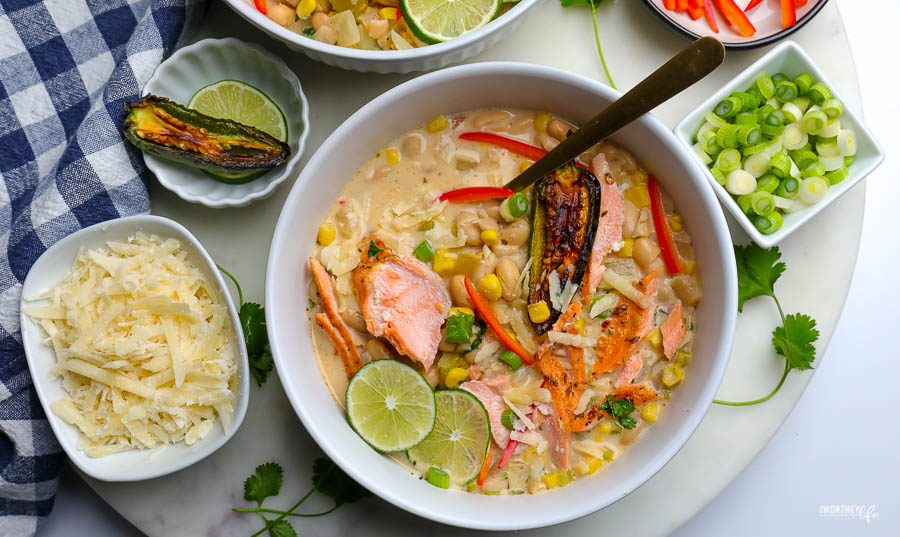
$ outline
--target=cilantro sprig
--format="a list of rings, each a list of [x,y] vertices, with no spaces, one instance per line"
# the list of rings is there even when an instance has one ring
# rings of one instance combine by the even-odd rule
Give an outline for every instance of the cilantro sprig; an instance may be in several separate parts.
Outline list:
[[[593,25],[596,44],[603,68],[610,85],[613,89],[617,89],[610,74],[604,55],[600,42],[596,11],[606,0],[559,0],[563,8],[584,5],[590,7],[592,15]]]
[[[608,395],[606,400],[597,407],[599,410],[607,412],[614,418],[618,420],[619,424],[626,429],[632,429],[637,426],[636,421],[630,415],[635,409],[634,402],[627,398],[614,399],[612,395]]]
[[[222,267],[217,265],[220,271],[226,275],[234,284],[238,292],[240,305],[239,312],[239,318],[244,337],[249,360],[250,371],[259,386],[263,385],[266,381],[269,373],[273,370],[274,364],[268,340],[264,309],[260,304],[251,302],[245,303],[243,299],[242,290],[236,278]]]
[[[359,485],[331,461],[325,458],[319,458],[314,461],[312,478],[313,486],[303,497],[287,510],[264,508],[263,504],[266,499],[278,495],[283,483],[283,469],[278,463],[270,462],[257,466],[253,474],[244,481],[244,499],[249,502],[256,502],[256,508],[233,508],[232,511],[240,513],[256,513],[266,525],[249,537],[255,537],[267,531],[270,537],[296,537],[297,533],[293,526],[286,518],[291,517],[311,518],[327,515],[342,505],[355,502],[371,495],[369,491]],[[328,510],[317,513],[300,513],[294,512],[316,491],[332,498],[334,505]],[[266,514],[279,515],[275,518],[268,518]]]
[[[745,302],[759,296],[770,296],[776,304],[782,324],[773,330],[772,341],[775,352],[785,358],[785,364],[782,376],[775,388],[766,396],[755,400],[743,402],[734,402],[715,400],[718,404],[734,406],[747,406],[764,402],[772,398],[781,388],[791,370],[811,370],[816,351],[814,344],[818,339],[819,333],[816,327],[816,321],[807,315],[799,313],[785,315],[783,308],[775,293],[774,285],[786,269],[785,263],[780,261],[781,254],[778,247],[764,249],[754,244],[746,246],[735,246],[739,289],[738,298],[738,311],[742,312]]]

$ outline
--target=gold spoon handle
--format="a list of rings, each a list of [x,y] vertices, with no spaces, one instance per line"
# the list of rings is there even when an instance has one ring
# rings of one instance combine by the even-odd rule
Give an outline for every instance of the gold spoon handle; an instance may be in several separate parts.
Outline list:
[[[719,66],[724,59],[725,49],[719,41],[711,37],[703,37],[687,47],[580,128],[547,154],[505,186],[513,190],[521,191],[564,164],[574,159],[589,148],[700,80]]]

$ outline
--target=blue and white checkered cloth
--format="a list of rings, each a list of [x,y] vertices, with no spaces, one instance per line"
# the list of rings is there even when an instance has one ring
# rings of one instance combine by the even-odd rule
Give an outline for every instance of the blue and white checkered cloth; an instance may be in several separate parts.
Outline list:
[[[25,360],[19,328],[19,305],[22,283],[33,262],[54,242],[75,231],[98,222],[149,211],[148,174],[138,151],[123,141],[119,128],[124,117],[123,102],[134,99],[162,59],[174,50],[188,19],[200,12],[201,0],[0,0],[0,537],[32,536],[51,510],[63,456],[35,395]]]

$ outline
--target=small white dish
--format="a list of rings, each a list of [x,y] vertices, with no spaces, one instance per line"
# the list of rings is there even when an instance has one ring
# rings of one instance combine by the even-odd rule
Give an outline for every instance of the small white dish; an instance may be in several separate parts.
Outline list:
[[[120,482],[144,480],[166,475],[196,463],[216,451],[236,433],[245,416],[249,395],[249,367],[238,312],[224,281],[214,262],[198,240],[185,228],[176,222],[159,216],[139,215],[101,223],[85,228],[62,239],[45,251],[33,265],[23,284],[20,320],[23,344],[31,376],[40,401],[54,434],[69,458],[78,469],[95,479]],[[50,371],[57,361],[53,349],[43,343],[45,337],[41,329],[24,311],[26,305],[24,298],[45,291],[60,281],[70,269],[79,249],[102,247],[109,241],[125,239],[140,231],[181,241],[189,253],[189,258],[217,288],[219,300],[227,305],[230,320],[234,328],[235,346],[237,353],[239,381],[233,413],[226,431],[218,423],[206,437],[190,446],[180,443],[168,445],[153,457],[148,457],[154,450],[132,450],[92,459],[77,447],[79,431],[52,412],[50,404],[66,395],[59,380],[51,378]]]
[[[801,47],[792,41],[785,41],[771,50],[711,96],[678,124],[674,130],[676,136],[690,152],[693,161],[703,169],[719,199],[755,243],[766,248],[776,245],[848,191],[878,167],[884,158],[883,150],[856,112],[847,105],[840,119],[842,126],[853,130],[857,136],[858,151],[853,163],[849,168],[850,176],[842,182],[830,187],[824,199],[818,203],[793,213],[783,215],[783,225],[778,231],[767,235],[760,232],[743,212],[729,192],[715,180],[708,168],[700,162],[693,150],[694,136],[705,120],[705,115],[734,91],[742,91],[751,86],[760,73],[766,72],[772,75],[780,71],[793,78],[804,72],[809,73],[814,79],[827,85],[835,97],[846,103],[837,88],[814,63]]]
[[[152,94],[168,98],[185,106],[197,90],[209,84],[226,79],[238,80],[254,86],[269,96],[282,109],[288,125],[288,144],[293,152],[287,163],[248,183],[236,185],[219,182],[197,169],[145,153],[144,158],[148,168],[155,174],[161,185],[187,201],[201,204],[211,208],[240,207],[270,196],[277,186],[295,174],[301,160],[309,130],[308,103],[297,77],[281,59],[261,47],[232,38],[203,40],[178,50],[158,67],[143,89],[143,95]]]

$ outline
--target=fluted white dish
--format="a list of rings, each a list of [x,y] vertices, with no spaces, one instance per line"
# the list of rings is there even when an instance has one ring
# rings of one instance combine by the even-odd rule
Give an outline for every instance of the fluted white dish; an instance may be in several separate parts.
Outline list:
[[[382,73],[405,73],[432,70],[463,61],[493,46],[515,29],[520,24],[527,12],[543,0],[520,0],[513,8],[483,27],[446,42],[408,50],[379,51],[356,49],[327,44],[296,33],[274,22],[255,8],[252,0],[224,0],[232,9],[255,26],[294,50],[300,52],[317,61],[349,70]]]
[[[168,98],[185,106],[197,90],[209,84],[226,79],[239,80],[255,87],[269,96],[281,109],[286,119],[288,128],[288,144],[293,152],[288,162],[247,183],[234,185],[218,181],[198,169],[144,153],[144,159],[149,169],[155,174],[161,185],[187,201],[201,204],[211,208],[240,207],[270,196],[279,184],[294,175],[300,162],[309,130],[308,103],[297,77],[281,59],[257,45],[231,38],[203,40],[180,49],[160,65],[143,89],[143,95],[152,94]]]
[[[85,474],[103,481],[138,481],[166,475],[194,464],[216,451],[236,433],[245,416],[249,398],[249,367],[237,308],[215,263],[201,244],[188,230],[173,220],[158,216],[141,215],[117,219],[90,226],[65,237],[46,250],[34,263],[23,284],[20,320],[23,344],[30,373],[40,402],[53,432],[71,462]],[[131,450],[96,458],[90,457],[78,448],[79,430],[52,412],[50,404],[66,395],[60,380],[52,376],[51,371],[58,361],[51,346],[44,344],[44,332],[25,312],[27,305],[24,298],[42,293],[56,284],[67,274],[80,249],[104,247],[108,241],[122,241],[138,232],[144,232],[180,241],[188,254],[188,258],[215,287],[218,302],[226,305],[233,329],[234,345],[239,375],[233,413],[226,429],[217,423],[207,436],[190,446],[183,442],[169,445],[151,457],[152,450]]]

